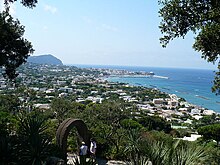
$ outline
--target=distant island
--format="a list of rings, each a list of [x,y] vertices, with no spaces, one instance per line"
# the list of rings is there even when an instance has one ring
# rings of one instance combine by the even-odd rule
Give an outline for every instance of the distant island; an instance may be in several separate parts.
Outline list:
[[[54,56],[50,54],[46,55],[44,55],[32,56],[28,57],[27,62],[32,63],[40,64],[44,64],[59,65],[63,65],[62,61]]]

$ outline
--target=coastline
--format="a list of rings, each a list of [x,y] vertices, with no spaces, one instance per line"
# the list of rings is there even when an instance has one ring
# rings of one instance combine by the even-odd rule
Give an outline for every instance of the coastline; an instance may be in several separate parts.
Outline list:
[[[220,112],[219,106],[219,102],[216,98],[216,100],[211,99],[213,98],[208,98],[207,96],[203,96],[200,94],[192,94],[192,91],[177,90],[172,88],[173,87],[161,87],[157,85],[147,84],[146,82],[150,79],[142,79],[142,82],[140,82],[140,79],[133,78],[133,79],[130,78],[129,80],[124,78],[116,77],[113,78],[109,78],[106,80],[114,82],[120,82],[127,83],[131,85],[138,86],[142,86],[152,88],[156,88],[161,91],[170,94],[174,94],[178,96],[179,97],[186,99],[187,102],[196,106],[205,108],[206,109],[213,110],[218,113]]]
[[[108,69],[119,70],[123,70],[135,72],[154,72],[158,77],[151,77],[153,76],[145,77],[135,77],[137,78],[131,77],[122,77],[118,76],[114,77],[109,77],[108,80],[115,82],[122,82],[137,86],[142,86],[152,88],[156,88],[163,92],[171,94],[175,94],[179,97],[184,98],[190,103],[212,110],[219,113],[220,111],[220,96],[216,96],[215,94],[211,92],[212,83],[214,76],[213,70],[199,69],[192,69],[170,68],[150,67],[118,66],[114,66],[106,65],[108,66],[100,65],[76,65],[77,67],[84,68]],[[166,78],[159,78],[161,77],[168,77]]]

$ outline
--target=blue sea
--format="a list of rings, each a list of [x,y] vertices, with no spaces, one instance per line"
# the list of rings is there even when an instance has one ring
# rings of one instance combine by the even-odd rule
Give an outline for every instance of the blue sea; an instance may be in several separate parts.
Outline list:
[[[158,89],[166,93],[175,94],[180,97],[184,98],[190,103],[209,109],[214,110],[220,114],[220,96],[216,96],[215,94],[211,92],[212,82],[214,78],[215,73],[211,70],[194,69],[164,68],[151,67],[117,66],[112,66],[90,65],[76,65],[74,66],[85,68],[99,68],[120,69],[124,69],[130,71],[139,71],[154,72],[155,75],[167,77],[169,79],[148,77],[140,78],[112,77],[107,80],[115,82],[121,82],[128,83],[133,85],[149,87]]]

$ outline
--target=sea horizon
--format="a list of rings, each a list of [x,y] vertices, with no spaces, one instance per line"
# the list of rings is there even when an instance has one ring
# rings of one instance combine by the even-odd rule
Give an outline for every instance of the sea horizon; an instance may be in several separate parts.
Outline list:
[[[101,64],[64,64],[62,65],[70,66],[74,66],[84,68],[93,68],[91,67],[98,68],[103,68],[104,66],[104,69],[119,68],[121,68],[125,67],[125,68],[129,67],[148,68],[154,68],[169,69],[179,69],[194,70],[210,70],[214,72],[218,70],[215,68],[216,69],[212,68],[195,68],[191,67],[193,68],[189,67],[168,67],[152,66],[146,66],[130,65],[115,65],[111,64],[109,65],[105,64],[107,65]]]

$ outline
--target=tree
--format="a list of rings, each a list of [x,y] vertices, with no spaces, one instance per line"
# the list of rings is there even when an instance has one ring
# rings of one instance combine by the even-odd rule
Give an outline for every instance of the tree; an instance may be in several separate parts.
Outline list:
[[[4,10],[0,15],[0,67],[3,67],[5,71],[4,76],[5,74],[8,78],[12,80],[12,79],[16,78],[17,74],[16,73],[16,68],[18,67],[25,62],[30,53],[33,53],[34,49],[32,47],[31,43],[24,38],[23,39],[24,31],[24,26],[20,25],[20,23],[18,20],[14,20],[10,14],[9,13],[7,8],[5,12]]]
[[[216,114],[212,114],[214,115],[205,116],[198,120],[193,121],[194,127],[196,129],[200,127],[214,124],[220,123],[216,118]]]
[[[216,74],[213,87],[212,86],[212,91],[217,93],[215,94],[220,94],[220,63],[218,60],[220,56],[220,47],[219,49],[220,41],[220,0],[159,0],[159,4],[161,5],[161,9],[159,11],[160,17],[162,17],[162,20],[159,27],[160,27],[161,31],[164,36],[160,40],[163,47],[166,47],[169,42],[174,39],[180,37],[184,37],[188,32],[192,32],[197,35],[195,38],[195,42],[192,47],[197,51],[202,53],[202,57],[209,62],[214,63],[218,61],[218,71]]]
[[[87,105],[86,109],[82,112],[80,117],[78,118],[82,118],[87,124],[87,125],[91,132],[93,137],[97,140],[97,144],[99,145],[99,150],[97,150],[97,155],[101,154],[110,157],[114,158],[112,157],[122,158],[124,155],[124,151],[123,147],[125,146],[124,140],[125,132],[121,125],[121,121],[125,119],[129,118],[130,114],[124,107],[124,104],[118,100],[115,100],[111,101],[106,101],[101,104],[93,104]]]
[[[39,0],[22,0],[20,1],[23,6],[31,8],[35,7],[38,1]],[[13,3],[17,1],[18,0],[4,0],[5,5],[7,6],[10,4],[8,3]]]
[[[169,133],[171,130],[171,126],[167,121],[162,118],[158,116],[144,116],[137,119],[138,124],[139,123],[143,126],[147,128],[148,130],[152,130],[163,131],[167,133]]]
[[[206,140],[210,140],[212,139],[217,141],[217,145],[219,144],[220,140],[220,124],[211,124],[213,125],[209,125],[201,127],[198,129],[198,133],[204,136],[202,137]]]
[[[13,95],[0,95],[0,111],[2,111],[14,114],[18,112],[20,104],[20,102],[18,98],[19,97],[17,97]]]
[[[72,103],[68,100],[61,98],[56,98],[52,100],[51,107],[52,111],[55,112],[56,116],[56,120],[57,118],[60,124],[66,117],[67,119],[67,113],[68,115],[69,111],[73,109]]]

